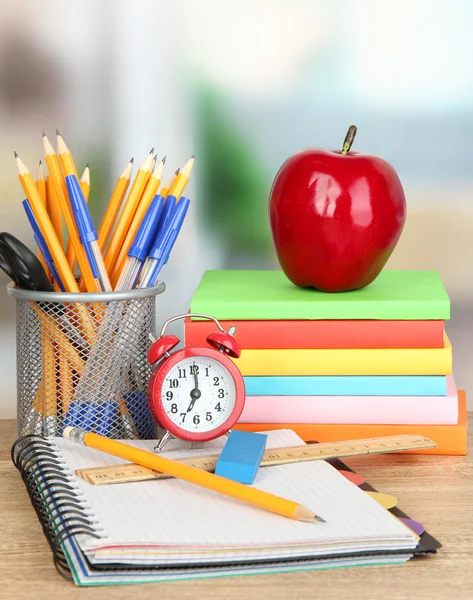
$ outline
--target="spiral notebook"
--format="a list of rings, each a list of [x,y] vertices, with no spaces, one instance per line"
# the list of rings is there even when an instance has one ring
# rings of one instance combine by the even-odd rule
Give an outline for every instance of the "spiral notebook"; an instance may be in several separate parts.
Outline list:
[[[326,461],[319,461],[280,465],[259,470],[253,486],[302,503],[325,519],[326,523],[297,522],[253,507],[176,479],[155,480],[106,486],[94,486],[74,475],[75,470],[121,463],[120,459],[60,438],[48,439],[30,438],[15,459],[33,498],[38,498],[38,489],[42,488],[38,514],[46,525],[58,570],[65,575],[69,572],[77,585],[97,585],[190,579],[371,564],[397,564],[405,562],[416,553],[435,550],[440,545],[429,536],[428,544],[400,521],[393,512],[388,511]],[[175,459],[193,454],[217,453],[223,447],[226,437],[206,444],[202,450],[189,450],[188,444],[175,440],[169,443],[164,454]],[[292,430],[268,431],[268,448],[305,444]],[[143,449],[152,450],[156,441],[128,441]]]

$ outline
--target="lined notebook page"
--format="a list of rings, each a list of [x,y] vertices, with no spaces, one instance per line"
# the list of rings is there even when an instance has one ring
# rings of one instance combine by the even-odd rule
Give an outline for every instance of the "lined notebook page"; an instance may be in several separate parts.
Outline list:
[[[137,555],[141,555],[139,547],[148,547],[147,555],[154,547],[163,558],[179,555],[187,550],[200,550],[246,549],[250,553],[258,548],[273,549],[270,555],[288,554],[305,545],[313,551],[318,548],[322,555],[329,548],[351,548],[354,544],[358,549],[393,548],[414,548],[417,544],[417,537],[390,513],[324,461],[316,461],[260,468],[253,487],[299,502],[325,519],[326,523],[311,523],[297,522],[253,507],[216,493],[176,479],[158,480],[95,487],[76,476],[76,480],[105,533],[101,539],[80,538],[80,545],[87,551],[126,545],[136,547]],[[120,464],[122,460],[60,438],[54,441],[71,471],[81,468]],[[223,447],[226,437],[206,444],[203,450],[189,452],[188,444],[173,440],[162,455],[177,458],[199,453],[210,454]],[[268,448],[299,445],[305,443],[291,430],[268,432]],[[150,441],[132,442],[132,444],[151,451],[156,442]],[[121,548],[122,556],[134,556],[136,552]]]

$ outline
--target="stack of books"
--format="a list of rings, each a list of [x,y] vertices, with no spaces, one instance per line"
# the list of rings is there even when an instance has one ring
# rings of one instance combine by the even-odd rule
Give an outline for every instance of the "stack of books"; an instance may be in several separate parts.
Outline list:
[[[191,302],[191,313],[203,313],[218,318],[225,329],[236,325],[236,337],[242,349],[241,357],[235,361],[244,377],[247,397],[237,428],[252,431],[290,428],[306,441],[333,441],[410,433],[425,435],[438,443],[436,448],[417,452],[461,455],[466,453],[466,393],[457,390],[452,372],[452,348],[443,324],[450,318],[450,300],[438,274],[432,271],[384,271],[369,287],[349,292],[333,294],[295,287],[281,271],[206,271]],[[216,328],[212,322],[187,318],[185,325],[186,346],[206,346],[206,336]]]

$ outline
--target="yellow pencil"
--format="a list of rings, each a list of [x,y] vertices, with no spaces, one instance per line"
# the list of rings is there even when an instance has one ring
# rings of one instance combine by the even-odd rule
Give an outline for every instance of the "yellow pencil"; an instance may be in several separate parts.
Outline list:
[[[313,522],[324,521],[309,509],[297,503],[205,471],[122,443],[75,427],[65,427],[63,434],[64,438],[131,462],[197,485],[251,505],[294,520]]]
[[[133,163],[133,158],[132,158],[117,181],[114,191],[108,205],[98,232],[98,238],[100,250],[103,252],[108,240],[125,195],[128,188],[131,176]]]
[[[73,174],[79,179],[77,171],[72,155],[64,141],[59,131],[56,128],[57,142],[57,153],[62,171],[64,176],[65,177]]]
[[[90,169],[88,163],[87,163],[79,182],[86,202],[88,201],[90,192]]]
[[[44,206],[47,207],[47,195],[46,180],[41,159],[39,162],[37,175],[36,182],[36,186]],[[51,280],[51,275],[49,269],[45,260],[40,250],[38,248],[38,257],[49,279]]]
[[[62,172],[64,185],[63,188],[65,197],[68,202],[67,187],[64,180],[65,176],[74,175],[79,179],[76,167],[71,153],[64,141],[59,131],[56,128],[58,157]],[[70,235],[66,250],[66,257],[74,273],[76,262],[76,257],[72,238]],[[84,189],[90,190],[90,179],[88,184],[82,184],[82,177],[80,183],[80,184],[87,201],[88,199],[88,190],[86,196]],[[77,237],[78,233],[77,227],[75,227]]]
[[[74,391],[73,386],[73,377],[71,365],[62,352],[58,352],[58,361],[59,383],[60,391],[58,395],[60,399],[58,410],[64,416],[66,415],[73,398]]]
[[[34,182],[30,172],[15,151],[15,156],[19,173],[20,182],[29,201],[36,220],[40,228],[47,245],[62,281],[67,291],[74,292],[79,291],[78,287],[67,261],[61,244]]]
[[[19,175],[19,179],[30,205],[36,220],[45,240],[59,275],[67,292],[79,292],[79,288],[65,256],[61,243],[60,243],[46,209],[43,204],[40,196],[30,172],[15,152],[15,156]],[[94,328],[93,323],[85,305],[81,304],[75,304],[84,332],[89,343],[92,343],[94,338]]]
[[[195,156],[193,155],[179,172],[176,177],[170,188],[168,195],[175,196],[177,201],[179,200],[189,180],[192,169],[194,164]]]
[[[106,252],[104,261],[106,270],[110,273],[115,262],[128,230],[141,198],[146,185],[151,175],[151,170],[153,162],[153,153],[151,152],[146,159],[138,171],[121,213],[118,218],[117,223]]]
[[[175,173],[171,176],[168,182],[160,189],[159,194],[166,198],[169,193],[170,188],[171,188],[174,183],[175,180],[179,173],[180,169],[177,169]]]
[[[96,280],[93,275],[85,250],[80,241],[78,233],[69,203],[68,199],[63,193],[61,183],[63,179],[58,159],[50,142],[45,134],[43,134],[43,143],[48,167],[50,175],[67,229],[85,282],[86,288],[88,292],[94,292],[99,289]]]
[[[47,180],[47,210],[59,241],[60,241],[62,248],[63,246],[63,229],[62,216],[57,197],[52,180],[50,175],[48,173]]]
[[[43,332],[43,336],[42,340],[45,348],[44,353],[43,371],[42,376],[44,379],[45,384],[44,391],[44,402],[43,413],[44,417],[57,417],[57,408],[58,410],[57,400],[56,361],[56,355],[53,344],[53,340],[48,333]],[[46,427],[48,426],[48,422],[46,420]]]
[[[46,206],[47,200],[46,179],[41,159],[39,162],[36,181],[36,186],[37,188],[44,206]]]
[[[130,248],[141,224],[142,220],[146,213],[150,205],[158,191],[161,180],[166,160],[165,156],[154,170],[147,184],[142,196],[138,207],[133,218],[130,226],[121,247],[110,277],[113,288],[115,288],[117,282],[127,257]]]

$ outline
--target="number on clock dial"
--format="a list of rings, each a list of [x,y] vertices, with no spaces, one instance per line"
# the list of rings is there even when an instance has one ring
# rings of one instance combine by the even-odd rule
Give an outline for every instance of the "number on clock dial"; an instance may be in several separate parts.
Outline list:
[[[231,415],[235,406],[236,398],[236,390],[233,377],[221,363],[211,358],[202,356],[184,359],[170,369],[164,381],[162,396],[164,408],[169,418],[182,429],[192,432],[208,432],[220,427]]]

